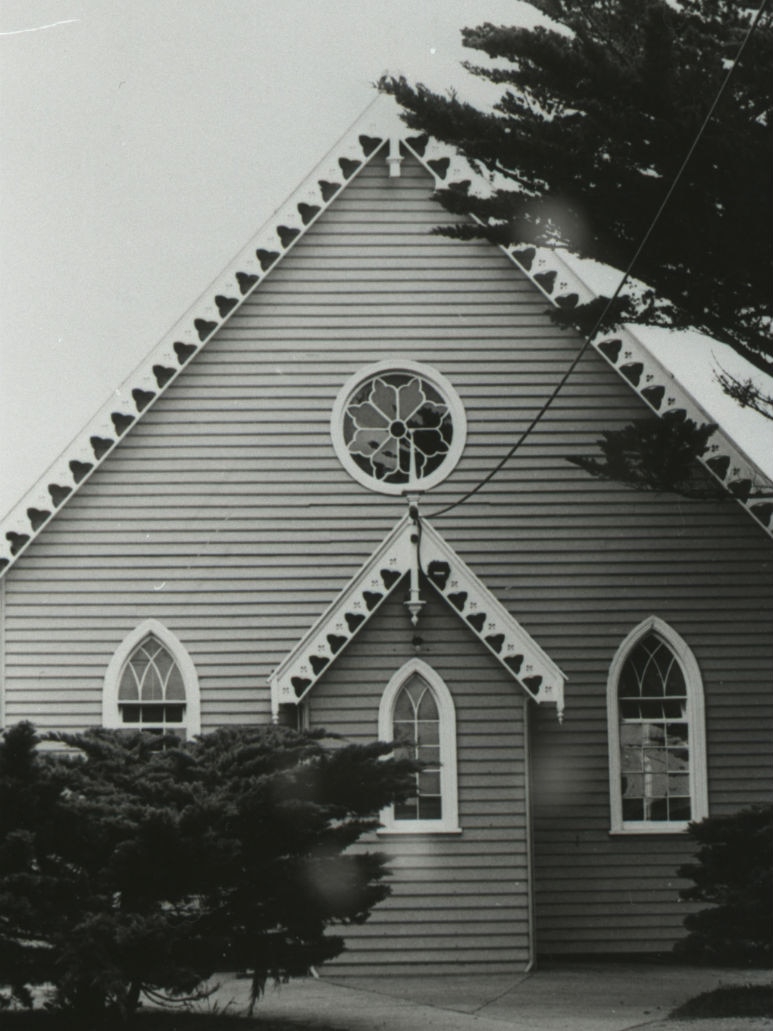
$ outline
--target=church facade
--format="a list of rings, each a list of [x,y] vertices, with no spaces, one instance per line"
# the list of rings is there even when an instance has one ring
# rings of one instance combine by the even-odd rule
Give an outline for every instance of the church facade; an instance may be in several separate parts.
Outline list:
[[[591,452],[602,432],[658,411],[710,422],[692,394],[630,329],[593,341],[547,411],[511,458],[509,452],[584,345],[580,336],[553,325],[545,309],[586,299],[590,292],[558,255],[432,235],[440,216],[432,187],[457,175],[456,158],[431,140],[414,136],[378,105],[341,142],[115,398],[11,515],[2,533],[2,725],[29,718],[43,731],[104,725],[198,734],[222,725],[279,721],[331,730],[350,741],[393,740],[426,763],[411,800],[382,814],[382,828],[367,845],[391,855],[392,895],[362,927],[351,929],[338,973],[507,972],[524,969],[538,957],[667,952],[682,932],[676,868],[691,856],[688,822],[770,798],[773,649],[771,480],[720,425],[705,473],[726,487],[726,502],[641,492],[591,478],[566,458]]]

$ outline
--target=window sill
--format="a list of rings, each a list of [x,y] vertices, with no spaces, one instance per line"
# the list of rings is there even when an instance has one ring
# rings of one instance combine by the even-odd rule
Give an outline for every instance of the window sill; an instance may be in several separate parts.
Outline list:
[[[451,827],[436,827],[426,824],[422,825],[414,824],[412,826],[400,827],[393,826],[380,828],[377,832],[377,836],[381,837],[398,836],[403,837],[407,835],[434,836],[462,835],[462,830],[459,826]]]
[[[688,830],[688,822],[682,823],[664,824],[654,823],[643,823],[639,825],[624,826],[610,829],[609,836],[614,837],[666,835],[684,835]]]

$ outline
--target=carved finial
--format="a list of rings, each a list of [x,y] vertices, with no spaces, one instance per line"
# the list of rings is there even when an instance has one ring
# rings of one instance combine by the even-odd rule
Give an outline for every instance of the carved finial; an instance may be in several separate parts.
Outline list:
[[[401,169],[402,156],[400,152],[400,143],[399,138],[392,136],[389,141],[389,153],[386,159],[389,169],[389,178],[395,178],[400,177]]]
[[[409,610],[411,623],[414,627],[417,626],[420,614],[425,602],[419,598],[410,597],[405,603],[406,608]]]

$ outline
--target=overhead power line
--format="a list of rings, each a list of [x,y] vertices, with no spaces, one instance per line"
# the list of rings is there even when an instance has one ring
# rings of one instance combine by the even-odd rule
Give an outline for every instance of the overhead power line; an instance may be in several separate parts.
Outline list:
[[[505,455],[476,485],[455,501],[429,514],[435,518],[446,514],[467,501],[491,481],[515,454],[534,430],[563,389],[584,356],[613,304],[618,297],[662,216],[706,129],[709,124],[769,0],[762,0],[751,22],[702,122],[647,229],[643,235],[619,282],[580,349],[572,360],[554,389]]]

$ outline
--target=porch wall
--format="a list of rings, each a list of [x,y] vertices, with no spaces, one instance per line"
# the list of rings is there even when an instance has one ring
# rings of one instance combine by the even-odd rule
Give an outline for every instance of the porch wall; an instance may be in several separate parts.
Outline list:
[[[346,929],[347,952],[327,969],[336,973],[511,973],[525,969],[529,956],[528,868],[524,699],[520,688],[492,658],[441,599],[431,597],[432,587],[424,586],[425,604],[417,631],[423,642],[418,654],[411,644],[414,633],[402,602],[408,590],[402,584],[309,695],[308,710],[312,725],[330,727],[356,743],[377,739],[379,701],[390,677],[416,653],[446,681],[456,708],[460,835],[415,834],[374,836],[367,847],[390,856],[392,896],[377,908],[364,926]]]

